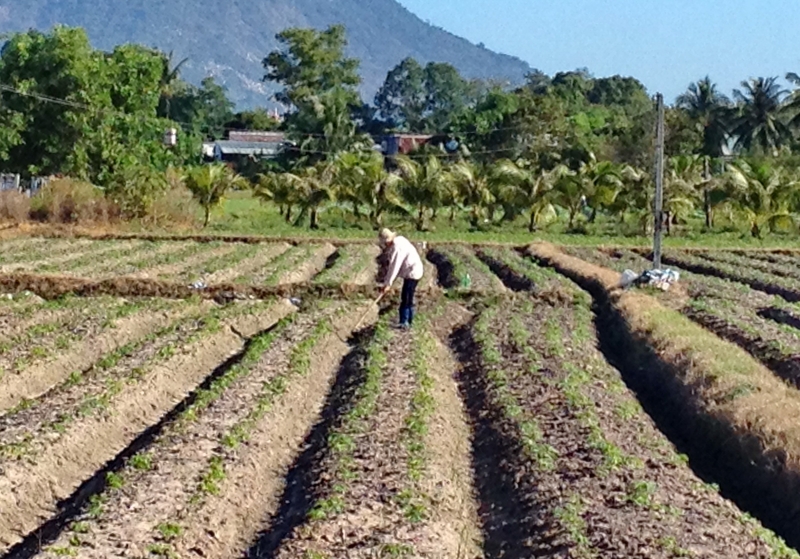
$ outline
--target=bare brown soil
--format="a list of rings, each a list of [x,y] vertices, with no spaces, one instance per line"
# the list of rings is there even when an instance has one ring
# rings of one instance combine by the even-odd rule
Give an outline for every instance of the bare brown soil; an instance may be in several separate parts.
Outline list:
[[[260,529],[266,528],[266,520],[280,508],[280,493],[285,490],[284,479],[289,468],[302,447],[302,443],[322,409],[326,395],[330,389],[340,362],[350,349],[334,333],[324,336],[316,345],[311,355],[309,374],[291,379],[286,392],[258,423],[247,445],[238,450],[217,495],[209,496],[199,510],[190,512],[182,521],[188,528],[187,532],[176,544],[176,552],[183,557],[228,558],[242,554],[255,539]],[[365,309],[361,307],[355,307],[343,319],[345,332],[353,327]],[[366,323],[373,322],[376,318],[374,314]]]
[[[639,406],[618,375],[594,349],[590,323],[578,319],[569,308],[536,303],[532,311],[516,305],[499,308],[490,326],[502,357],[499,362],[489,361],[486,346],[483,352],[482,374],[490,379],[499,370],[508,377],[506,386],[474,374],[465,378],[468,393],[485,397],[490,405],[485,427],[497,433],[493,441],[483,440],[477,444],[485,449],[477,463],[484,501],[482,518],[487,531],[487,555],[497,557],[574,557],[591,556],[615,558],[642,557],[772,557],[768,544],[743,527],[740,514],[696,476]],[[508,327],[515,320],[525,325],[530,345],[520,346]],[[522,409],[519,415],[508,415],[507,390]],[[516,422],[520,417],[530,422],[527,428]]]
[[[156,422],[159,418],[178,403],[220,364],[243,347],[244,340],[229,327],[225,327],[218,332],[187,348],[147,374],[145,379],[124,389],[106,414],[98,418],[88,417],[52,446],[46,454],[38,458],[35,464],[20,463],[7,465],[0,476],[0,554],[29,533],[55,513],[59,502],[71,495],[80,483],[123,449],[144,429]],[[293,309],[287,303],[282,303],[265,312],[273,324]]]
[[[53,546],[58,548],[68,547],[75,536],[81,540],[80,555],[84,557],[139,557],[147,555],[147,548],[163,538],[156,527],[170,523],[180,526],[197,511],[197,505],[191,505],[193,495],[197,494],[199,483],[212,457],[225,454],[221,442],[226,434],[256,408],[264,386],[289,366],[292,348],[308,336],[317,322],[335,311],[336,307],[329,307],[323,312],[315,310],[295,316],[293,322],[275,340],[246,375],[240,377],[192,421],[180,419],[163,433],[147,450],[152,462],[149,471],[139,472],[130,467],[125,473],[126,483],[121,490],[110,490],[103,514],[97,519],[86,513],[81,520],[90,528],[84,535],[67,530]],[[235,459],[239,453],[235,452],[226,458]]]
[[[797,428],[800,417],[800,394],[785,384],[740,348],[722,340],[675,312],[667,309],[650,297],[636,292],[619,293],[614,287],[616,273],[565,255],[552,246],[537,244],[529,249],[536,255],[591,290],[598,300],[607,304],[605,331],[627,367],[642,373],[628,378],[649,398],[659,403],[656,409],[684,440],[691,443],[692,452],[708,461],[724,490],[731,492],[748,508],[755,510],[786,537],[794,541],[795,488],[800,477],[800,468],[795,459],[800,448],[800,433]]]
[[[329,242],[319,247],[315,247],[309,256],[293,268],[288,270],[276,280],[276,285],[286,285],[307,282],[323,269],[324,269],[328,258],[337,251],[336,247]]]
[[[267,266],[271,261],[291,248],[290,244],[284,243],[275,243],[277,244],[264,246],[255,257],[246,260],[239,263],[235,266],[216,272],[208,276],[204,281],[209,285],[231,283],[235,281],[240,276],[254,272],[259,269]]]
[[[337,460],[335,456],[323,458],[323,473],[318,477],[322,482],[346,484],[347,489],[343,497],[342,511],[323,520],[313,521],[297,529],[274,556],[282,559],[319,554],[330,557],[347,556],[354,558],[376,557],[388,546],[409,547],[414,543],[413,525],[405,518],[398,498],[407,485],[407,449],[403,443],[404,422],[415,388],[415,379],[410,363],[411,337],[394,333],[386,345],[387,357],[373,414],[365,418],[365,428],[353,440],[354,448],[350,469],[354,473],[352,481],[340,479],[337,473]],[[329,486],[316,491],[321,494],[330,495],[333,488]]]
[[[198,332],[204,326],[210,310],[214,307],[213,303],[204,302],[199,305],[184,308],[177,312],[171,330],[155,336],[149,336],[138,343],[129,344],[130,349],[123,352],[113,351],[105,355],[82,374],[71,375],[66,381],[12,413],[0,416],[0,464],[8,458],[25,459],[42,453],[51,444],[67,431],[74,418],[102,412],[124,383],[136,383],[143,373],[175,349],[185,345],[187,339]]]
[[[180,277],[181,273],[187,270],[193,270],[201,266],[205,262],[215,257],[227,254],[233,251],[235,247],[231,245],[225,245],[215,248],[209,248],[209,250],[203,250],[198,253],[174,263],[164,264],[146,268],[131,275],[130,277],[148,279],[160,279],[180,281]]]
[[[167,311],[159,312],[149,312],[145,311],[119,320],[109,329],[87,339],[58,354],[54,360],[37,364],[14,373],[10,372],[0,377],[0,414],[24,401],[37,398],[64,380],[74,371],[82,371],[88,368],[103,355],[140,338],[164,326],[174,319],[174,314]]]

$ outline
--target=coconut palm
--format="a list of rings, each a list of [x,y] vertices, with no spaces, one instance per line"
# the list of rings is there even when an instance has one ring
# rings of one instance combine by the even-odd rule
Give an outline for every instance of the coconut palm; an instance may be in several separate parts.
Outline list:
[[[594,222],[599,209],[610,207],[623,187],[623,183],[620,167],[609,161],[602,161],[598,162],[594,154],[589,153],[588,160],[581,163],[576,174],[576,179],[580,181],[582,192],[587,204],[593,209],[589,221]]]
[[[291,223],[293,207],[299,203],[298,195],[300,179],[297,175],[286,172],[270,172],[268,173],[259,175],[253,189],[254,196],[258,198],[263,202],[271,201],[279,206],[280,213],[287,223]]]
[[[738,104],[738,113],[733,123],[731,135],[736,138],[736,147],[746,150],[756,148],[766,151],[773,151],[782,146],[791,136],[790,130],[783,120],[782,109],[782,101],[789,91],[782,89],[776,78],[758,78],[742,82],[742,90],[734,90],[734,98]]]
[[[189,59],[185,58],[178,63],[174,63],[174,54],[172,50],[167,54],[161,54],[162,70],[159,86],[160,98],[158,113],[160,117],[169,118],[171,113],[171,102],[177,91],[180,80],[180,72],[183,66],[187,63]]]
[[[246,188],[248,184],[247,180],[222,164],[214,164],[200,166],[189,171],[186,176],[185,183],[187,187],[204,210],[205,214],[203,228],[209,224],[211,210],[223,202],[226,193],[233,188]]]
[[[460,193],[461,200],[465,207],[469,208],[471,228],[477,229],[480,225],[481,220],[484,216],[484,210],[494,204],[497,199],[493,191],[492,176],[489,169],[468,161],[462,161],[453,165],[450,170],[452,179],[457,186]]]
[[[339,156],[336,161],[337,169],[336,175],[337,193],[336,197],[339,201],[350,203],[353,208],[354,215],[357,219],[361,217],[361,207],[364,206],[369,209],[370,222],[377,228],[381,226],[384,213],[393,209],[397,209],[402,207],[397,188],[401,181],[400,176],[386,172],[383,156],[375,152],[347,152]]]
[[[438,157],[432,155],[418,162],[406,156],[401,156],[396,159],[400,174],[401,182],[400,190],[403,201],[413,207],[417,213],[416,222],[417,231],[423,231],[425,224],[425,217],[428,210],[432,210],[441,206],[443,198],[443,193],[445,186],[450,179],[449,175]]]
[[[702,128],[703,138],[702,154],[711,157],[721,157],[723,153],[723,147],[727,140],[731,112],[730,100],[718,91],[716,85],[707,76],[697,82],[690,84],[688,90],[677,98],[676,103],[677,107],[686,110],[690,117]]]
[[[294,223],[295,227],[301,225],[308,214],[310,229],[319,229],[318,216],[320,207],[327,202],[335,200],[333,187],[336,171],[336,165],[330,161],[322,161],[314,165],[303,169],[296,175],[297,179],[291,179],[297,187],[298,204],[300,208],[300,212]]]
[[[555,215],[555,210],[548,196],[556,180],[568,170],[565,166],[558,166],[550,172],[537,169],[523,162],[516,163],[509,160],[503,160],[498,163],[496,169],[496,176],[510,185],[510,191],[504,194],[504,198],[512,202],[516,207],[526,209],[530,214],[528,229],[531,233],[535,231],[538,224],[545,219]]]
[[[794,221],[789,210],[797,207],[797,178],[781,168],[769,163],[750,163],[742,161],[729,167],[725,177],[731,200],[737,212],[748,220],[752,237],[760,237],[764,226],[772,231],[777,229],[793,227]]]

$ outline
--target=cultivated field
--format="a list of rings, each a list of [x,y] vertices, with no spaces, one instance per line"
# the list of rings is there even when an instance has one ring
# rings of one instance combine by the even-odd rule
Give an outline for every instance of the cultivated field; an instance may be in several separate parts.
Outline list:
[[[398,292],[378,308],[372,302],[380,266],[378,249],[371,244],[170,240],[18,237],[0,243],[0,313],[0,558],[333,558],[419,557],[432,558],[753,558],[798,557],[790,545],[800,545],[800,306],[800,255],[772,252],[669,251],[665,261],[685,272],[677,288],[667,293],[615,289],[620,270],[648,267],[645,251],[440,244],[426,248],[426,278],[420,287],[417,323],[409,333],[392,329]]]

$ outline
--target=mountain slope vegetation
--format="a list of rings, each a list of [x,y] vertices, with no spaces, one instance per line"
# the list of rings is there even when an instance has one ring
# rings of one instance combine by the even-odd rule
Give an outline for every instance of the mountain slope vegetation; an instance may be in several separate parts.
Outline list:
[[[135,2],[120,0],[0,0],[0,33],[34,29],[46,30],[57,24],[85,27],[95,47],[109,50],[122,43],[133,42],[174,52],[177,60],[190,58],[181,70],[185,78],[198,85],[204,76],[212,75],[228,88],[230,98],[241,107],[269,104],[270,86],[261,82],[264,72],[261,63],[266,54],[277,47],[276,34],[289,27],[323,27],[339,22],[346,26],[349,39],[348,55],[361,59],[362,93],[369,101],[382,83],[388,71],[408,55],[424,63],[431,61],[452,63],[467,78],[495,79],[519,83],[530,69],[526,63],[516,58],[495,53],[424,22],[394,0],[262,0],[255,2],[240,0],[212,3],[183,0],[142,0]]]

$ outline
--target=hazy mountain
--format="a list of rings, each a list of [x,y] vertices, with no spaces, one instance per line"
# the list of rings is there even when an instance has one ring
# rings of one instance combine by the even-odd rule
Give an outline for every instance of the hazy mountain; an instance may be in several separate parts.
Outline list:
[[[468,78],[493,78],[518,83],[530,69],[526,63],[514,57],[495,53],[424,22],[393,0],[226,0],[218,2],[202,2],[190,0],[0,0],[0,32],[23,31],[33,27],[44,31],[59,23],[86,28],[95,46],[106,50],[124,42],[136,42],[175,52],[176,59],[191,58],[183,70],[183,77],[195,83],[210,74],[229,88],[230,97],[242,107],[269,104],[269,89],[261,80],[263,73],[261,61],[269,51],[276,47],[275,34],[288,27],[308,27],[323,28],[332,23],[343,23],[347,28],[350,41],[349,54],[360,59],[364,98],[370,101],[391,68],[406,56],[412,56],[423,63],[434,61],[452,63]]]

